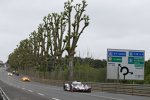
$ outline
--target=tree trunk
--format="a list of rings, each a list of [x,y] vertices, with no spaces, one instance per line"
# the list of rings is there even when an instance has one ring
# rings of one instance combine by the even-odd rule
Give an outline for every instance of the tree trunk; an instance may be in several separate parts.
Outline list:
[[[68,58],[69,62],[68,68],[69,70],[69,80],[72,81],[73,79],[73,57],[72,56]]]

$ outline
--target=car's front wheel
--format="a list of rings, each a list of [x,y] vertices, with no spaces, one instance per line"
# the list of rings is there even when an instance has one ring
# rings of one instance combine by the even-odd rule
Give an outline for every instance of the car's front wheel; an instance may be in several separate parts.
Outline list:
[[[65,84],[63,87],[64,91],[67,91],[66,88]]]

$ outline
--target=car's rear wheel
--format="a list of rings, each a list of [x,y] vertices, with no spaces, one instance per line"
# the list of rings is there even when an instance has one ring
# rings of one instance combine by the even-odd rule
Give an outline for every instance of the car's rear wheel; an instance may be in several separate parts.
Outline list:
[[[90,89],[86,92],[91,93],[91,89]]]

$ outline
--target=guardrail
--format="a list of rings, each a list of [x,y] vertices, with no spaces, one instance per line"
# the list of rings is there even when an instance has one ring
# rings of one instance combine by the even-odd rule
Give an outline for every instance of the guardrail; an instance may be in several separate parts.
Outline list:
[[[126,94],[133,95],[146,96],[150,96],[150,85],[142,84],[123,84],[115,83],[117,84],[109,83],[85,83],[91,85],[92,89],[95,91],[107,92],[114,93]]]
[[[10,100],[1,87],[0,88],[0,96],[1,94],[0,100],[2,99],[3,100]]]
[[[114,83],[104,83],[88,82],[82,82],[89,85],[92,87],[92,91],[106,92],[113,93],[127,94],[132,95],[146,96],[150,96],[150,85],[142,84],[130,84]],[[63,84],[67,81],[59,80],[52,80],[42,79],[44,80],[40,79],[34,79],[36,78],[32,79],[39,82],[50,84],[51,85],[63,87]]]

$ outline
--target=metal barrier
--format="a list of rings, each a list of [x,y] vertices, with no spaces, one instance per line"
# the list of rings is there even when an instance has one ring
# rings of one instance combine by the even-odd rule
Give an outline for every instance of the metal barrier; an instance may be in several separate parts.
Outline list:
[[[3,100],[10,100],[1,87],[0,88],[0,94]]]
[[[121,84],[117,83],[119,84],[115,83],[117,84],[109,83],[85,83],[90,85],[91,85],[91,86],[94,92],[95,91],[107,92],[114,93],[126,94],[133,95],[146,96],[150,96],[150,85],[142,84]]]
[[[105,83],[89,82],[82,82],[89,85],[92,87],[92,91],[104,92],[115,93],[126,94],[133,95],[146,96],[150,96],[150,85],[142,84],[129,84],[113,83]],[[46,80],[36,79],[32,79],[39,82],[41,82],[46,83],[52,85],[63,87],[63,85],[66,81],[67,82],[69,81],[55,80]]]

